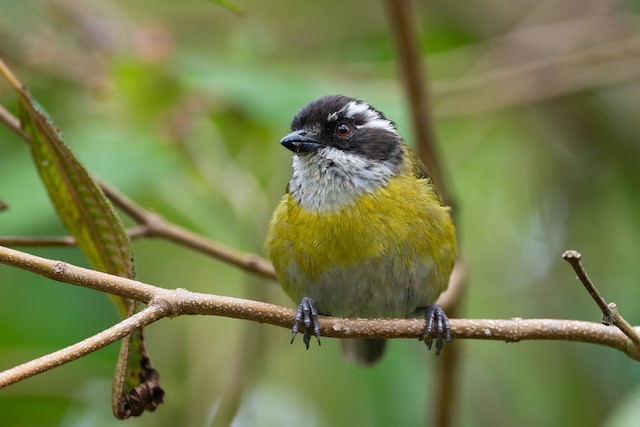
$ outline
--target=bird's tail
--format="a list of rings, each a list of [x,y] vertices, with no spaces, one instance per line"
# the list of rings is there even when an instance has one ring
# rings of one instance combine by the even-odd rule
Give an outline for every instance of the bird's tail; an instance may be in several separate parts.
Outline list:
[[[340,343],[342,355],[345,361],[358,364],[362,366],[369,366],[380,360],[383,355],[386,345],[386,339],[341,339]]]

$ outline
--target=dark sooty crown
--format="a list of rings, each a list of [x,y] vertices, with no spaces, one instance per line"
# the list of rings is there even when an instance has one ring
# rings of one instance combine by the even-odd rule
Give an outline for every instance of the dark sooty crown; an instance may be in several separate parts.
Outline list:
[[[339,149],[347,153],[354,153],[373,160],[384,161],[389,160],[396,164],[400,163],[402,158],[401,137],[397,134],[394,123],[386,118],[384,114],[363,101],[343,95],[329,95],[310,102],[297,113],[292,122],[291,131],[306,130],[322,144]],[[345,137],[336,132],[341,125],[351,126],[352,132]]]

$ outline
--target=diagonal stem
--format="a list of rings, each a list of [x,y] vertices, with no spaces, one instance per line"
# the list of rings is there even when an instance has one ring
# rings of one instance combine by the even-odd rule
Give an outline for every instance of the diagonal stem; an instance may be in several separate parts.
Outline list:
[[[563,255],[563,259],[571,265],[581,282],[598,306],[603,314],[603,323],[607,325],[613,324],[619,328],[636,346],[640,346],[640,334],[619,314],[616,303],[609,303],[608,305],[588,276],[581,262],[581,254],[574,250],[568,250]]]
[[[150,305],[142,311],[91,337],[65,348],[4,371],[0,373],[0,388],[5,387],[75,360],[109,345],[145,326],[167,316],[170,311],[170,305],[159,303]]]

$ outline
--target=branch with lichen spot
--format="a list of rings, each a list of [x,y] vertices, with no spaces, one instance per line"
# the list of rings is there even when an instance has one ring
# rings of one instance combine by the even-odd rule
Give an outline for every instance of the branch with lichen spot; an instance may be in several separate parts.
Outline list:
[[[0,373],[0,388],[4,387],[69,362],[106,346],[130,333],[162,318],[184,315],[209,315],[243,319],[287,328],[291,327],[295,314],[294,309],[256,301],[208,294],[196,293],[183,289],[165,289],[141,282],[32,255],[12,249],[0,246],[0,263],[38,274],[55,280],[141,301],[149,305],[145,310],[88,339],[64,349]],[[457,339],[477,339],[513,342],[525,340],[563,340],[598,344],[618,349],[634,359],[640,361],[640,346],[617,328],[592,322],[552,319],[529,319],[514,318],[505,320],[479,319],[450,319],[452,338]],[[424,333],[424,319],[365,319],[341,318],[320,316],[319,321],[322,336],[337,338],[418,338]],[[640,328],[631,328],[637,335]]]

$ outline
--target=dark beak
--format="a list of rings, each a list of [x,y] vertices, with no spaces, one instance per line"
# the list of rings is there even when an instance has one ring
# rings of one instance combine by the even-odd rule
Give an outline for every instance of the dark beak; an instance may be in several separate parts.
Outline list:
[[[324,145],[310,136],[310,132],[303,130],[299,130],[290,133],[281,140],[280,144],[292,151],[299,154],[314,152],[321,148]]]

